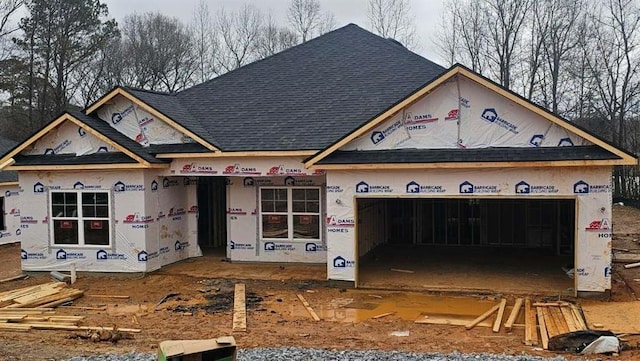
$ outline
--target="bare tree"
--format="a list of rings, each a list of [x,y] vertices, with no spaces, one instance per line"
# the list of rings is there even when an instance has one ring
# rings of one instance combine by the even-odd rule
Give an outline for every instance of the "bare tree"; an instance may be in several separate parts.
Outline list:
[[[530,0],[483,0],[484,19],[486,20],[487,48],[486,56],[491,61],[492,69],[497,75],[499,83],[507,88],[511,86],[512,74],[511,76],[512,67],[515,63],[518,49],[524,23],[532,1]]]
[[[258,41],[257,54],[259,58],[264,58],[282,51],[296,45],[298,42],[298,38],[295,33],[288,29],[277,25],[271,14],[269,14],[263,27]]]
[[[0,37],[7,35],[15,31],[20,27],[16,26],[12,26],[11,20],[11,16],[19,10],[24,4],[24,0],[0,0]]]
[[[442,31],[438,39],[438,46],[450,59],[451,63],[459,62],[468,66],[474,71],[482,73],[486,65],[486,24],[480,1],[461,1],[451,0],[444,5],[448,12],[443,18]]]
[[[193,84],[193,77],[197,65],[191,33],[177,18],[172,18],[156,13],[147,13],[142,15],[134,14],[125,18],[122,31],[123,32],[124,50],[128,60],[125,67],[129,74],[125,76],[126,83],[137,87],[174,92],[185,88]]]
[[[215,59],[218,49],[218,44],[216,30],[207,3],[203,0],[198,3],[193,15],[192,30],[194,41],[195,53],[197,65],[197,72],[196,77],[199,82],[203,82],[210,79],[215,76]]]
[[[335,28],[335,21],[332,13],[322,13],[320,4],[318,0],[291,0],[287,13],[289,23],[297,34],[301,37],[301,42],[305,42],[314,37],[327,32]]]
[[[416,44],[416,31],[414,21],[415,20],[408,0],[369,0],[368,5],[368,18],[371,29],[379,35],[386,38],[392,38],[402,43],[406,48],[415,48]]]
[[[216,62],[219,72],[227,72],[238,68],[254,60],[256,56],[260,32],[263,21],[261,12],[255,6],[249,5],[244,5],[239,11],[230,13],[221,8],[217,15],[217,28],[220,38],[220,46]]]

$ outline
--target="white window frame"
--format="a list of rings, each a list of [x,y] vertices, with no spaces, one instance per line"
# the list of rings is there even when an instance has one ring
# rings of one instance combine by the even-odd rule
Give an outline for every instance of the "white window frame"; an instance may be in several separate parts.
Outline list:
[[[258,213],[259,235],[261,240],[277,242],[318,242],[322,240],[323,222],[322,214],[323,207],[321,187],[317,186],[266,186],[258,188]],[[288,234],[288,238],[267,238],[263,237],[263,214],[274,214],[287,215]],[[319,205],[317,213],[313,212],[293,212],[293,189],[314,189],[318,191],[318,198]],[[265,189],[287,189],[287,212],[267,212],[263,213],[262,208],[262,191]],[[294,215],[318,215],[318,238],[294,238]]]
[[[110,191],[97,189],[85,190],[80,189],[62,190],[49,190],[49,202],[48,206],[49,220],[49,229],[51,241],[51,245],[55,247],[71,247],[94,248],[98,249],[105,248],[111,248],[113,245],[112,216],[112,195]],[[85,193],[102,193],[107,194],[107,217],[84,217],[83,212],[82,195]],[[84,221],[91,221],[94,220],[107,221],[108,237],[109,243],[106,245],[99,245],[85,244],[84,229]],[[53,193],[77,193],[76,201],[77,217],[58,217],[53,214]],[[60,243],[56,243],[54,225],[56,220],[61,221],[68,220],[77,221],[78,227],[78,244]]]

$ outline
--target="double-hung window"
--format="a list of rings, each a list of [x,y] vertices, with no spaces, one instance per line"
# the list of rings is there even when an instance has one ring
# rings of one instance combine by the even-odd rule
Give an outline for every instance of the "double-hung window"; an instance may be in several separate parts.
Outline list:
[[[96,191],[71,190],[67,191],[50,191],[51,217],[50,227],[54,245],[99,246],[111,246],[111,228],[110,224],[111,204],[111,197],[109,191]]]
[[[261,238],[267,240],[319,240],[321,231],[320,212],[320,187],[261,187],[260,191],[260,226]]]

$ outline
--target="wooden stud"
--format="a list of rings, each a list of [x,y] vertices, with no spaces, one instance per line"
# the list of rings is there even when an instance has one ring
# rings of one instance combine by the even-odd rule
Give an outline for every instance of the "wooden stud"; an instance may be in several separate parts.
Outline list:
[[[246,298],[245,293],[246,287],[244,283],[235,284],[234,295],[234,303],[233,326],[233,332],[247,332],[246,307]]]
[[[500,304],[494,306],[490,309],[472,321],[466,324],[465,327],[468,331],[474,327],[489,317],[494,313],[497,312],[500,307]]]
[[[548,348],[549,335],[548,332],[546,325],[545,318],[543,314],[543,308],[541,307],[537,307],[536,310],[537,310],[538,322],[540,326],[540,338],[542,343],[543,349],[547,350]]]
[[[40,165],[18,166],[11,166],[7,168],[7,170],[20,171],[43,171],[66,170],[92,170],[115,169],[166,169],[170,168],[170,164],[153,164],[145,165],[137,163],[121,163],[119,164],[91,164],[69,165]]]
[[[504,315],[506,306],[507,300],[503,298],[501,301],[496,319],[495,319],[492,330],[495,333],[499,332],[502,324],[502,319]]]
[[[569,333],[570,332],[578,331],[580,329],[576,322],[575,318],[573,313],[569,307],[560,307],[560,311],[567,325]]]
[[[512,329],[513,325],[519,314],[523,303],[523,299],[521,298],[517,298],[514,305],[512,310],[505,324],[505,330],[509,333]]]
[[[548,307],[552,306],[559,307],[564,306],[568,306],[571,304],[568,302],[559,301],[557,302],[537,302],[533,303],[533,306],[536,307]]]
[[[97,311],[106,311],[107,307],[106,306],[102,307],[98,307],[80,306],[61,306],[61,308],[74,309],[82,310]]]
[[[0,280],[0,283],[4,283],[17,280],[23,279],[29,276],[27,275],[22,274],[20,275],[11,277]],[[4,184],[0,183],[0,187],[1,186]],[[17,186],[17,183],[16,184]]]
[[[525,345],[531,346],[532,345],[537,345],[537,337],[536,318],[535,313],[532,308],[530,299],[526,297],[525,302]]]
[[[19,186],[19,182],[0,182],[0,186]],[[4,168],[0,166],[0,170]]]
[[[319,321],[321,320],[320,318],[313,309],[307,301],[301,294],[297,294],[298,299],[300,300],[305,308],[315,321]]]

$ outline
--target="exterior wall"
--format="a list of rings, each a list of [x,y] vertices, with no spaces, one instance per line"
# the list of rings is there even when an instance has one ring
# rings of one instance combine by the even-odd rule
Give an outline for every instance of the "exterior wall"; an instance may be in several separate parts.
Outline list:
[[[68,270],[73,262],[79,271],[106,272],[146,272],[183,259],[202,255],[197,243],[197,222],[196,185],[191,179],[184,177],[167,178],[158,175],[158,171],[115,171],[111,172],[85,171],[80,176],[73,172],[20,172],[20,183],[26,191],[20,197],[20,224],[22,247],[22,268],[29,271]],[[112,245],[108,247],[92,246],[54,245],[50,232],[49,190],[77,190],[79,181],[85,189],[109,190],[111,197],[111,213]]]
[[[308,185],[324,186],[325,182],[324,173],[303,168],[302,157],[265,157],[263,158],[211,158],[177,159],[172,162],[170,170],[163,174],[169,176],[224,176],[228,178],[227,201],[228,257],[233,261],[292,262],[326,263],[326,245],[324,241],[316,242],[291,241],[275,242],[260,240],[258,225],[258,187],[263,186]],[[321,190],[322,198],[325,190]]]
[[[146,271],[146,264],[137,261],[139,252],[145,248],[145,231],[134,226],[144,226],[145,206],[145,192],[146,188],[142,171],[84,171],[80,174],[73,172],[19,172],[20,184],[24,191],[20,197],[22,256],[22,269],[30,271],[68,270],[74,262],[79,271],[107,272],[139,272]],[[54,190],[72,190],[80,188],[88,189],[110,190],[111,202],[110,224],[112,231],[112,243],[110,247],[94,246],[54,245],[50,230],[50,212],[49,191]]]
[[[311,241],[307,242],[295,240],[276,242],[261,240],[258,220],[259,214],[258,189],[262,186],[283,186],[293,184],[297,185],[324,186],[324,177],[230,177],[228,181],[228,213],[227,217],[228,241],[228,257],[233,261],[286,262],[315,263],[323,263],[327,261],[324,228],[320,232],[322,238],[320,242]],[[323,189],[321,189],[321,206],[325,197]],[[321,220],[325,217],[325,210],[321,207]]]
[[[577,275],[577,290],[602,292],[611,288],[611,231],[610,226],[612,197],[611,188],[611,167],[580,168],[571,168],[503,169],[470,170],[370,171],[327,171],[327,214],[328,278],[334,280],[355,281],[358,262],[355,228],[355,197],[382,197],[389,196],[420,197],[520,197],[526,198],[543,197],[571,197],[576,199],[577,206],[575,255]]]
[[[21,233],[20,224],[20,205],[19,203],[20,195],[22,191],[18,185],[9,186],[5,185],[0,187],[0,196],[4,198],[4,210],[5,228],[0,230],[0,245],[10,243],[19,242]]]
[[[185,177],[169,177],[161,176],[159,171],[148,171],[143,174],[148,191],[144,193],[145,214],[153,220],[145,224],[144,235],[146,239],[146,245],[138,262],[146,263],[148,272],[183,259],[202,255],[197,239],[197,205],[196,194],[197,186],[196,179]]]

